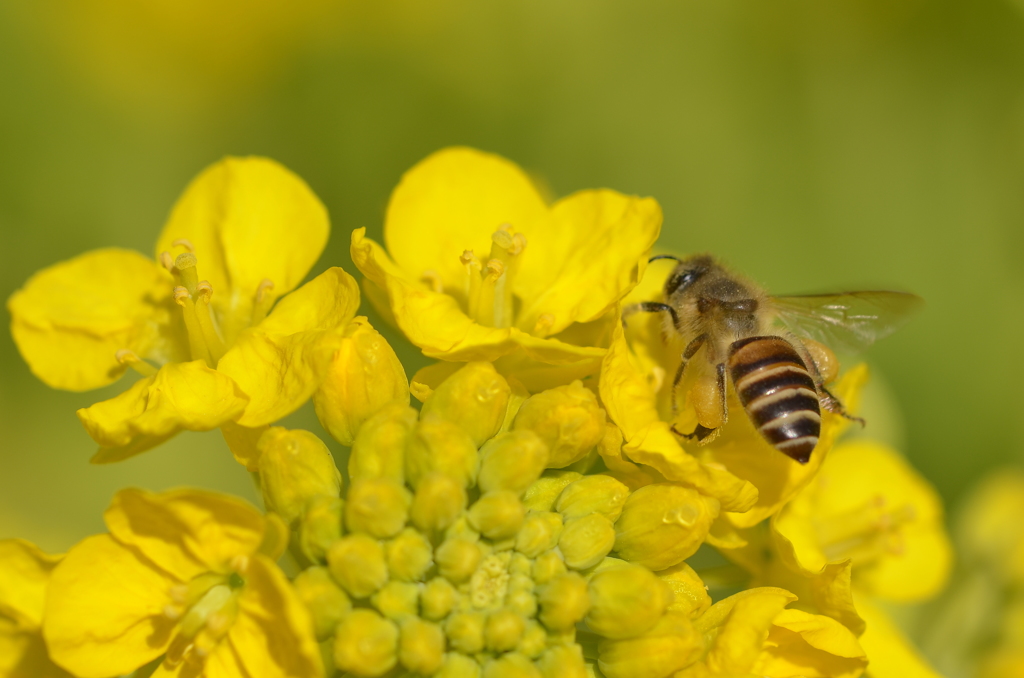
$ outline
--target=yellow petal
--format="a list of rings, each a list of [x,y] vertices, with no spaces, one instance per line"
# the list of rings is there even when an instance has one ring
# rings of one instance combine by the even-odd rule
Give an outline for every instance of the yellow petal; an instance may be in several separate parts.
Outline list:
[[[268,678],[317,678],[325,674],[310,614],[297,596],[289,581],[271,560],[263,556],[255,556],[244,575],[246,585],[239,599],[239,614],[226,638],[230,648],[223,644],[213,653],[233,652],[241,661],[247,672],[233,677],[256,676]],[[210,678],[218,674],[210,673]],[[232,674],[222,673],[225,677]]]
[[[940,678],[940,674],[933,670],[903,633],[891,620],[884,610],[862,596],[858,596],[856,603],[867,624],[867,628],[860,641],[870,660],[870,674],[872,678]]]
[[[534,228],[547,211],[546,205],[525,173],[514,164],[498,156],[463,147],[441,149],[407,171],[393,192],[387,210],[384,228],[384,242],[395,262],[416,281],[425,272],[432,271],[438,275],[446,288],[462,289],[467,272],[458,257],[466,250],[474,250],[479,257],[486,257],[491,248],[491,236],[502,224],[510,224],[516,232],[525,233],[529,243],[534,233]]]
[[[425,285],[411,279],[391,261],[380,246],[365,237],[365,229],[358,229],[352,233],[351,255],[358,269],[374,284],[386,292],[389,305],[398,326],[410,341],[430,357],[456,362],[493,361],[502,356],[521,351],[524,357],[546,364],[568,364],[603,355],[604,349],[574,345],[555,339],[545,339],[534,337],[516,328],[496,328],[480,325],[465,314],[454,297],[428,289]]]
[[[127,391],[114,398],[80,410],[76,413],[89,434],[102,448],[93,458],[93,463],[107,463],[122,460],[152,447],[182,430],[203,431],[212,429],[239,416],[248,400],[230,377],[209,368],[202,360],[187,363],[170,363],[161,368],[156,375],[139,380]]]
[[[72,548],[51,577],[44,617],[43,633],[52,659],[81,678],[101,678],[128,673],[161,655],[169,644],[174,623],[162,613],[170,602],[169,588],[180,582],[155,566],[137,552],[120,544],[107,534],[88,538]]]
[[[14,340],[33,373],[50,387],[79,391],[94,389],[111,383],[121,376],[126,367],[114,357],[119,350],[128,349],[143,357],[151,356],[167,359],[180,359],[170,323],[174,307],[171,295],[172,277],[154,262],[133,251],[112,248],[92,251],[38,272],[7,300]]]
[[[207,168],[192,181],[176,204],[157,242],[156,254],[166,251],[182,252],[171,244],[184,238],[193,244],[200,279],[208,279],[214,290],[212,304],[222,321],[221,328],[229,344],[251,320],[254,300],[262,282],[267,279],[274,284],[269,293],[276,297],[289,293],[300,283],[323,251],[329,234],[329,221],[325,208],[302,179],[274,161],[257,157],[225,159]]]
[[[546,314],[553,318],[549,333],[558,333],[572,323],[592,321],[613,308],[639,281],[645,269],[651,248],[660,231],[662,219],[661,208],[654,199],[623,195],[607,189],[579,192],[557,202],[530,240],[524,253],[521,267],[514,281],[514,292],[525,302],[516,324],[523,331],[531,332],[540,317]]]
[[[722,674],[744,674],[750,672],[761,652],[765,637],[772,624],[786,605],[795,598],[783,589],[760,588],[745,591],[715,605],[706,614],[709,620],[698,622],[698,627],[706,630],[708,622],[727,614],[719,626],[712,645],[705,659],[707,666],[712,672]]]
[[[18,627],[15,623],[0,616],[0,678],[74,678],[50,660],[43,638],[38,632],[26,631]]]
[[[259,326],[246,330],[218,363],[218,371],[232,378],[250,399],[237,423],[247,427],[256,427],[272,423],[293,412],[311,397],[319,386],[329,367],[331,359],[343,340],[342,330],[352,321],[359,304],[359,291],[355,280],[340,268],[334,266],[280,301],[272,312]]]
[[[264,533],[264,519],[258,511],[245,501],[213,492],[189,489],[174,490],[157,494],[135,489],[126,489],[117,493],[103,517],[113,537],[126,546],[134,547],[161,568],[180,579],[187,580],[204,571],[230,572],[232,560],[239,556],[247,556],[259,549]]]
[[[757,492],[751,484],[743,481],[720,467],[707,467],[685,452],[669,429],[669,424],[660,419],[652,389],[633,363],[621,325],[616,325],[611,344],[601,366],[600,389],[601,398],[609,417],[621,430],[626,441],[622,449],[623,453],[633,461],[653,467],[668,479],[685,483],[721,502],[724,511],[745,511],[757,501]]]
[[[828,617],[810,614],[800,610],[788,609],[783,611],[775,618],[763,652],[752,673],[774,676],[802,676],[806,678],[855,678],[861,675],[868,663],[868,657],[852,632],[838,622]]]
[[[35,629],[40,627],[48,579],[53,569],[60,560],[62,556],[52,556],[44,553],[34,545],[24,540],[11,539],[0,541],[0,616],[5,616],[17,622],[24,629]]]
[[[857,611],[854,601],[852,586],[852,563],[847,561],[827,565],[811,582],[812,595],[819,612],[838,621],[858,636],[863,635],[865,628],[865,621]]]

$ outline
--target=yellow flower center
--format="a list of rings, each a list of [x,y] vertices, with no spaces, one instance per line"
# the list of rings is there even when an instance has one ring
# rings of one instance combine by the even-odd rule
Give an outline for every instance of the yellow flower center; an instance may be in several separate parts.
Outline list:
[[[232,566],[235,571],[229,574],[205,573],[197,576],[187,584],[177,585],[170,590],[171,603],[163,610],[166,617],[177,622],[177,633],[170,645],[164,659],[165,666],[172,669],[184,662],[199,668],[205,659],[228,633],[238,614],[238,598],[245,584],[242,574],[248,565],[245,556],[234,559]]]
[[[885,555],[900,555],[904,547],[902,528],[915,520],[916,513],[912,505],[889,506],[883,495],[877,495],[852,510],[813,523],[824,554],[832,562],[851,559],[858,564],[865,564]]]
[[[514,323],[515,312],[512,288],[526,244],[526,237],[520,233],[513,233],[510,225],[506,224],[493,234],[489,257],[482,262],[472,250],[466,250],[459,258],[467,273],[464,292],[466,311],[468,315],[480,324],[500,328],[511,327]]]

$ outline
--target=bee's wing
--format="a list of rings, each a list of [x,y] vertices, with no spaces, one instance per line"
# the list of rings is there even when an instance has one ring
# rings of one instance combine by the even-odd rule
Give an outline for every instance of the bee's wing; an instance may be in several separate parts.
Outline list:
[[[923,300],[915,294],[889,291],[863,291],[832,294],[786,296],[771,298],[779,320],[792,332],[798,336],[814,339],[840,352],[859,352],[877,340],[890,334],[903,325],[913,312],[922,306]]]

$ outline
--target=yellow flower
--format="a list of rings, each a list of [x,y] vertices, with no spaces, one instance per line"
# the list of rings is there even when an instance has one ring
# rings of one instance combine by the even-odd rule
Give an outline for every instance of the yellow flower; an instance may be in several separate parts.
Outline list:
[[[295,410],[316,391],[337,346],[339,331],[351,321],[360,300],[354,280],[340,269],[331,269],[274,304],[277,299],[297,287],[321,252],[330,231],[325,209],[301,179],[272,161],[260,158],[227,159],[201,172],[178,201],[158,240],[156,261],[122,249],[97,249],[39,272],[8,300],[14,339],[33,372],[51,387],[84,392],[114,382],[131,366],[144,377],[119,396],[78,412],[82,423],[101,447],[94,462],[117,461],[154,446],[183,430],[208,430],[229,423],[228,443],[245,439],[244,428],[260,428]],[[235,444],[232,450],[253,468],[252,450]]]
[[[74,546],[52,574],[43,621],[43,634],[54,661],[83,678],[96,678],[127,673],[163,656],[155,676],[203,675],[212,678],[241,678],[250,676],[313,677],[324,674],[310,615],[274,562],[283,544],[273,522],[267,522],[252,506],[234,498],[197,490],[180,490],[157,494],[125,489],[118,494],[104,516],[110,533],[91,537]]]
[[[611,320],[616,305],[642,277],[648,253],[660,231],[661,211],[654,199],[626,196],[610,190],[583,190],[548,206],[526,173],[505,159],[466,148],[449,148],[431,155],[407,172],[391,197],[384,226],[386,250],[366,237],[363,228],[352,233],[351,258],[366,278],[364,288],[371,301],[429,356],[448,361],[498,360],[573,366],[579,376],[596,371],[602,352],[586,324],[600,319]]]
[[[30,543],[19,540],[2,540],[0,544],[0,678],[73,678],[68,673],[53,663],[49,657],[41,632],[42,619],[50,574],[61,557],[47,555]]]

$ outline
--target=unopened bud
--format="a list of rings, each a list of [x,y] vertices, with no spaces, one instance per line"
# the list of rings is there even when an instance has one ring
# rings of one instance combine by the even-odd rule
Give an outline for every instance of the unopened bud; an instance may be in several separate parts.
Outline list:
[[[510,589],[506,596],[506,607],[510,610],[526,618],[531,618],[535,616],[538,605],[536,596],[531,592],[527,590],[512,590],[511,584]],[[531,578],[530,582],[532,590],[534,583]]]
[[[484,646],[484,640],[485,616],[479,612],[455,612],[449,616],[445,623],[445,631],[449,644],[454,650],[466,654],[474,654],[481,651]]]
[[[356,317],[345,329],[343,338],[327,370],[323,381],[313,397],[316,415],[323,425],[337,441],[346,446],[352,445],[359,429],[371,416],[390,403],[409,404],[409,385],[402,364],[388,342],[373,328],[365,317]]]
[[[419,532],[411,528],[407,528],[385,545],[386,557],[391,578],[407,581],[420,581],[432,563],[432,550],[430,542]]]
[[[620,557],[656,571],[676,565],[695,553],[706,537],[711,524],[720,512],[718,500],[704,497],[691,488],[669,483],[659,483],[642,487],[630,495],[615,526],[616,534],[615,549]]]
[[[420,596],[420,601],[422,616],[430,620],[440,620],[447,616],[454,607],[459,595],[454,586],[445,577],[435,577],[425,584]]]
[[[538,479],[548,464],[549,455],[547,446],[537,434],[529,430],[519,430],[502,433],[485,443],[480,451],[480,472],[477,484],[484,493],[494,490],[509,490],[521,495]]]
[[[466,491],[461,481],[441,473],[431,473],[421,480],[415,492],[410,513],[412,523],[422,531],[443,531],[453,524],[465,509],[467,501]]]
[[[354,482],[348,493],[345,509],[346,528],[351,532],[363,532],[379,539],[389,538],[400,532],[405,525],[411,500],[410,494],[404,486],[390,479],[379,478],[362,480]]]
[[[483,554],[478,544],[469,540],[460,538],[448,539],[437,548],[435,554],[435,559],[441,575],[453,583],[458,584],[469,579],[481,561]]]
[[[413,487],[417,487],[421,481],[432,473],[441,473],[459,481],[464,487],[468,487],[475,480],[478,467],[478,452],[475,444],[468,434],[457,425],[447,420],[434,418],[420,420],[414,430],[406,450],[405,469],[407,480]]]
[[[304,430],[290,430],[280,427],[272,427],[263,433],[257,444],[260,452],[259,469],[263,497],[267,509],[276,512],[290,524],[298,518],[307,502],[314,497],[322,495],[335,497],[339,496],[342,486],[341,476],[329,451],[322,441],[313,434]]]
[[[532,576],[537,585],[542,585],[547,583],[559,575],[567,573],[567,569],[564,561],[556,551],[550,551],[537,557],[534,562],[533,567]]]
[[[418,417],[416,410],[408,406],[395,402],[387,405],[367,420],[359,429],[351,448],[348,465],[349,476],[353,482],[363,479],[388,478],[400,483],[404,482],[405,449]]]
[[[370,602],[381,614],[390,619],[397,620],[417,615],[419,602],[419,589],[416,584],[407,582],[390,581],[371,596]]]
[[[309,611],[313,620],[317,639],[321,641],[331,637],[337,625],[353,609],[350,599],[332,578],[326,567],[311,567],[302,572],[292,581],[296,592]]]
[[[510,652],[488,662],[483,668],[483,678],[542,678],[540,673],[529,658],[518,652]]]
[[[501,609],[489,614],[486,621],[484,633],[485,646],[490,650],[497,652],[504,652],[514,649],[519,643],[525,628],[525,619],[520,615],[508,609]]]
[[[422,414],[423,418],[436,417],[453,422],[468,433],[477,448],[496,434],[504,420],[511,392],[508,384],[489,362],[470,362],[450,376],[433,392],[423,405]]]
[[[384,550],[380,543],[363,533],[344,537],[333,544],[328,552],[328,566],[334,579],[354,598],[366,598],[385,584],[389,579]]]
[[[547,649],[537,662],[537,666],[544,678],[587,678],[588,674],[580,645],[557,645]]]
[[[560,514],[552,512],[536,512],[528,514],[516,536],[515,549],[529,558],[534,558],[557,545],[563,526],[563,521]]]
[[[445,644],[445,637],[441,628],[436,624],[414,617],[404,621],[401,625],[401,629],[399,649],[399,660],[404,667],[415,674],[430,675],[442,667]]]
[[[548,470],[528,488],[523,498],[524,505],[531,511],[552,511],[559,494],[571,483],[583,477],[580,473],[574,471],[558,470]]]
[[[342,498],[322,495],[312,498],[306,505],[298,523],[298,540],[300,550],[310,561],[320,563],[325,561],[327,552],[331,545],[342,537],[343,509],[344,504]]]
[[[549,630],[556,631],[568,629],[584,618],[589,610],[590,602],[586,580],[577,573],[566,573],[555,577],[540,590],[538,598],[541,609],[539,619]]]
[[[433,678],[480,678],[481,674],[481,669],[478,663],[473,659],[463,654],[455,652],[448,652],[445,656],[442,668],[435,674]]]
[[[701,615],[711,606],[712,602],[706,586],[694,570],[687,563],[683,562],[657,573],[659,578],[667,584],[672,591],[674,597],[666,610],[670,612],[682,613],[694,620]]]
[[[559,539],[559,548],[568,567],[579,570],[585,569],[597,564],[610,552],[615,544],[616,534],[614,525],[602,514],[591,514],[585,517],[570,521],[564,526]]]
[[[525,517],[525,508],[516,493],[506,490],[500,490],[486,493],[469,509],[468,516],[471,525],[488,538],[494,540],[506,539],[515,535],[522,525]]]
[[[395,624],[369,609],[356,609],[344,618],[336,630],[334,649],[334,659],[336,667],[342,671],[346,671],[358,676],[379,676],[396,666],[399,631]]]
[[[584,476],[569,485],[559,495],[554,508],[559,512],[566,521],[583,517],[592,513],[599,513],[613,522],[617,520],[629,495],[628,487],[611,476],[603,475]]]
[[[519,652],[532,659],[536,659],[542,655],[546,647],[548,639],[547,632],[541,624],[531,618],[527,623],[519,644],[516,649]]]
[[[591,577],[589,584],[591,607],[585,621],[589,628],[601,636],[608,638],[626,638],[642,634],[652,628],[662,616],[671,598],[671,592],[666,584],[646,568],[631,564],[627,564],[600,572]]]
[[[550,455],[548,466],[552,468],[562,468],[582,458],[601,441],[605,431],[605,414],[598,404],[596,396],[578,380],[571,384],[558,387],[533,395],[522,404],[514,423],[514,430],[528,429],[535,432],[547,443]]]
[[[704,649],[703,637],[694,628],[688,617],[667,613],[651,630],[640,636],[627,639],[606,639],[598,642],[599,668],[607,678],[657,678],[670,675],[696,661]]]

